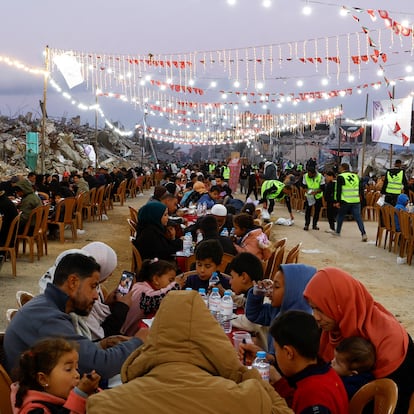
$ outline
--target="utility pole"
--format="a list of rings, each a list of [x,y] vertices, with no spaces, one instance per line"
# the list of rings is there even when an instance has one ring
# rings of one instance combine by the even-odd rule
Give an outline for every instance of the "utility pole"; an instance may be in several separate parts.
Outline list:
[[[46,109],[47,93],[47,85],[49,73],[49,49],[48,44],[45,49],[45,69],[43,89],[43,95],[42,112],[41,135],[41,174],[45,174],[45,153],[46,131],[46,123],[47,113]]]
[[[365,116],[365,122],[362,140],[362,152],[361,167],[360,176],[363,177],[364,173],[365,156],[366,146],[367,123],[368,119],[368,106],[369,94],[367,93],[366,97]]]

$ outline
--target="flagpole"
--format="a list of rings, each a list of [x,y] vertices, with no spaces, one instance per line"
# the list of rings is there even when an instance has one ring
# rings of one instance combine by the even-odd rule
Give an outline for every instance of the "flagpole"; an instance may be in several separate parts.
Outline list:
[[[45,72],[44,76],[43,95],[42,115],[41,132],[41,174],[45,174],[45,152],[46,130],[46,120],[47,114],[46,110],[47,90],[47,85],[49,73],[49,48],[46,44],[45,53]]]
[[[365,123],[362,140],[363,139],[362,145],[363,143],[362,150],[361,169],[360,176],[363,177],[364,173],[365,156],[366,148],[366,136],[367,132],[368,112],[368,108],[369,94],[367,93],[366,97],[365,116]]]

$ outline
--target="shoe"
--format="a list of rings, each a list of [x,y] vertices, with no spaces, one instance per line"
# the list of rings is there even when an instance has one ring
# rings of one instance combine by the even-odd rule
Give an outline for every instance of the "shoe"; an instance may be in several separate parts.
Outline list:
[[[313,226],[312,229],[315,230],[319,230],[319,227],[317,226]]]
[[[362,242],[367,242],[368,239],[366,234],[362,235]]]
[[[331,233],[333,236],[340,237],[340,233],[338,233],[335,231],[334,231]]]
[[[309,226],[305,225],[303,229],[304,231],[308,231],[309,230]]]
[[[331,234],[335,233],[335,230],[333,229],[329,229],[325,230],[325,233],[330,233]]]

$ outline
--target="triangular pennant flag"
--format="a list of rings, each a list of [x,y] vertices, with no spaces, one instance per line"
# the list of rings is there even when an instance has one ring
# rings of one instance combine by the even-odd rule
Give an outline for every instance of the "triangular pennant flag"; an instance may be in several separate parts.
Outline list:
[[[402,132],[403,143],[404,147],[407,143],[408,141],[409,143],[409,137],[403,133]]]
[[[377,46],[374,41],[370,38],[372,37],[367,38],[369,39],[369,46],[372,47],[377,47]]]
[[[365,34],[369,33],[369,29],[366,27],[362,26],[362,29]]]
[[[372,21],[376,21],[376,18],[375,13],[373,9],[367,9],[367,12],[371,18]]]
[[[397,132],[400,131],[401,128],[398,122],[396,121],[393,132],[395,134],[399,133]]]

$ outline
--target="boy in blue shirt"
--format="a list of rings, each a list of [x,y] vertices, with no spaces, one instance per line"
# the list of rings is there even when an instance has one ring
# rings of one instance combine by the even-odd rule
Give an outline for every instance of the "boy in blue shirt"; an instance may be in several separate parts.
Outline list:
[[[200,288],[204,288],[207,290],[213,286],[209,286],[209,280],[213,273],[216,272],[219,278],[219,283],[215,286],[219,288],[221,294],[223,294],[225,289],[230,289],[230,280],[224,276],[217,270],[222,261],[223,253],[222,247],[218,240],[211,239],[211,240],[202,241],[197,245],[195,250],[196,264],[196,268],[197,274],[187,277],[183,288],[190,288],[197,291]]]

